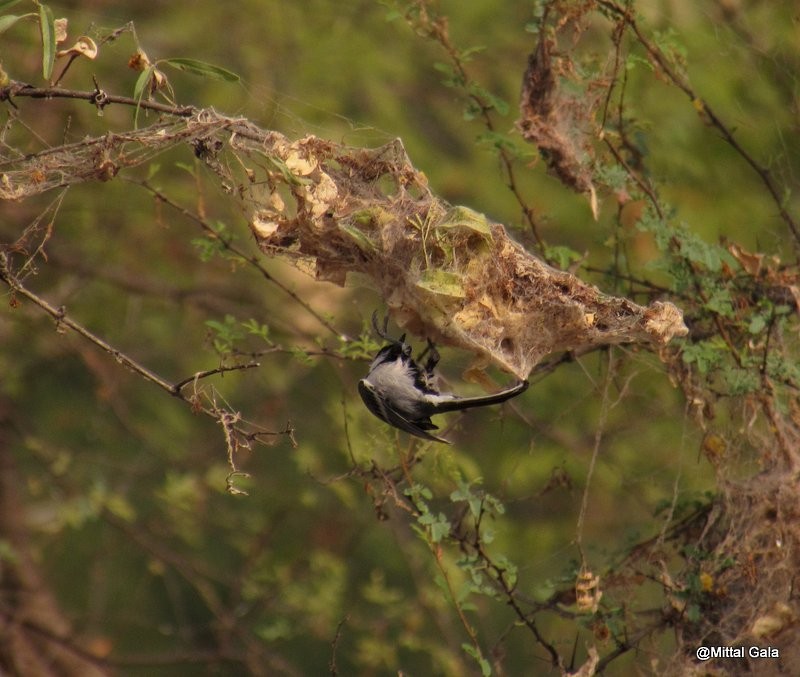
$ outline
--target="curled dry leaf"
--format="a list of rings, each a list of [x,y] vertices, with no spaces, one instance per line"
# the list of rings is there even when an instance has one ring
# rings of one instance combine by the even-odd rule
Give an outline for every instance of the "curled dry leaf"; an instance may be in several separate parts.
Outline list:
[[[146,54],[143,50],[139,49],[128,59],[128,67],[136,71],[140,72],[145,70],[151,66],[151,62]]]
[[[88,36],[80,36],[72,47],[58,52],[56,57],[75,56],[84,56],[90,59],[95,59],[98,53],[98,48],[95,42]]]
[[[154,67],[152,74],[150,85],[150,91],[154,92],[163,88],[169,84],[168,77],[160,70]]]
[[[279,229],[279,223],[269,217],[275,213],[264,210],[257,210],[253,215],[251,219],[250,226],[253,231],[258,237],[267,238],[273,235]]]
[[[296,148],[292,148],[284,161],[287,168],[294,174],[300,176],[308,176],[316,169],[317,165],[316,161],[303,155],[300,150]]]

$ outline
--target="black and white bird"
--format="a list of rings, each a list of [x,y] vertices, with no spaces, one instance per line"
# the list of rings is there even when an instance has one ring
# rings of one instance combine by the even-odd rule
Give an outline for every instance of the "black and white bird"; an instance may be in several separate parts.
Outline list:
[[[390,342],[377,353],[365,378],[359,381],[359,392],[367,408],[376,416],[388,424],[423,439],[446,443],[450,442],[429,432],[438,428],[431,420],[432,415],[501,403],[525,391],[530,384],[525,380],[510,388],[494,394],[474,397],[462,397],[438,391],[434,370],[439,360],[439,355],[432,343],[428,340],[428,346],[419,357],[420,362],[427,354],[427,359],[423,369],[412,357],[412,347],[405,342],[405,334],[396,340],[386,336],[386,321],[382,332],[378,327],[374,313],[373,325],[380,336]]]

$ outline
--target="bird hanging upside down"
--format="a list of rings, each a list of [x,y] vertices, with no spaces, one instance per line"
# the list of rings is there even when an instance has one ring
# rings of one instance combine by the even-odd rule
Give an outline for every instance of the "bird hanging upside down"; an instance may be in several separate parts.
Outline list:
[[[376,312],[372,318],[373,326],[380,337],[390,342],[376,354],[366,378],[359,380],[359,392],[367,408],[376,416],[388,424],[423,439],[446,443],[451,442],[428,432],[437,428],[430,417],[437,414],[502,403],[525,391],[530,384],[525,380],[510,388],[494,394],[474,397],[462,397],[438,391],[434,370],[441,357],[432,342],[428,341],[428,346],[418,358],[420,362],[427,355],[423,369],[412,357],[412,347],[405,342],[405,334],[395,340],[386,335],[388,315],[382,331],[377,325]]]

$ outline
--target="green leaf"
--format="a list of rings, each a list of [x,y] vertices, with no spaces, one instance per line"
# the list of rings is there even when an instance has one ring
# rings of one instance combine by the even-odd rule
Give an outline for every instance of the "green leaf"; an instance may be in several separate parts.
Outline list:
[[[450,534],[451,526],[447,518],[443,513],[439,513],[438,518],[430,525],[431,531],[431,540],[435,543],[439,543]]]
[[[430,269],[423,272],[421,277],[416,284],[417,287],[437,295],[455,298],[464,298],[466,293],[463,287],[463,279],[457,274],[445,271],[433,269]]]
[[[635,54],[628,54],[625,61],[625,68],[629,71],[638,66],[644,66],[649,72],[654,72],[655,69],[652,63],[647,59]]]
[[[454,88],[462,87],[464,84],[463,78],[450,63],[436,62],[433,65],[434,68],[445,76],[442,80],[442,84],[447,87]]]
[[[516,144],[513,138],[510,134],[493,131],[484,131],[476,136],[476,142],[496,151],[503,151],[510,154],[513,158],[531,160],[536,156],[531,151]]]
[[[241,79],[239,75],[224,68],[198,60],[186,58],[170,58],[159,60],[159,63],[163,63],[171,66],[176,69],[194,74],[202,77],[229,82],[237,82]]]
[[[474,210],[461,206],[457,206],[449,210],[442,221],[436,225],[437,229],[458,228],[464,228],[480,234],[490,241],[492,240],[491,230],[486,216]]]
[[[765,317],[761,315],[755,315],[751,320],[749,324],[748,329],[749,333],[754,334],[758,334],[762,332],[766,326],[767,322]]]
[[[203,262],[207,262],[215,257],[215,256],[220,255],[224,252],[224,247],[222,243],[219,239],[212,239],[205,237],[201,238],[193,238],[190,242],[198,251],[199,258]]]
[[[314,365],[314,358],[301,348],[296,346],[289,347],[289,351],[293,358],[302,364],[309,365]]]
[[[447,516],[440,512],[437,516],[431,512],[424,512],[419,516],[418,521],[421,525],[428,528],[430,533],[430,540],[435,543],[439,543],[450,534],[451,526]]]
[[[707,309],[721,316],[731,318],[734,316],[733,305],[733,300],[730,292],[724,288],[718,287],[711,290],[707,301],[704,305]]]
[[[138,106],[144,96],[148,84],[155,68],[155,67],[151,65],[142,71],[135,84],[134,91],[134,98],[137,103],[137,115],[138,113]]]
[[[29,14],[20,16],[12,15],[0,16],[0,34],[7,30],[17,22],[22,19],[33,15]]]
[[[147,180],[150,181],[157,175],[161,168],[160,164],[156,162],[152,162],[148,164],[147,171]]]
[[[257,336],[265,341],[266,343],[271,344],[269,336],[269,325],[260,323],[252,318],[240,324],[250,335]]]
[[[562,270],[567,270],[571,264],[581,260],[582,255],[576,251],[566,246],[558,245],[546,247],[544,252],[546,260]]]
[[[467,502],[471,513],[474,518],[478,518],[481,512],[483,501],[482,496],[472,491],[471,485],[480,482],[480,479],[473,482],[465,482],[462,480],[458,480],[458,488],[450,494],[450,500],[454,502]]]
[[[461,648],[479,664],[481,671],[482,677],[489,677],[492,673],[491,667],[488,661],[481,655],[480,650],[470,644],[464,643]]]
[[[756,373],[736,367],[727,367],[722,370],[722,376],[727,387],[727,393],[734,396],[738,396],[758,391],[760,384],[760,378]]]
[[[481,100],[482,107],[494,108],[501,116],[507,115],[509,111],[509,104],[504,100],[494,94],[487,89],[478,84],[473,82],[468,88],[468,93],[473,96]]]
[[[463,61],[467,62],[471,60],[473,55],[486,51],[486,46],[481,45],[477,45],[472,47],[466,48],[459,52],[459,58]]]
[[[356,227],[345,223],[340,222],[338,225],[339,229],[346,234],[353,240],[360,250],[366,253],[374,253],[377,249],[376,245],[360,230]]]
[[[39,5],[39,12],[40,28],[43,49],[42,56],[42,72],[45,80],[49,80],[52,74],[55,59],[56,49],[56,45],[54,19],[52,11],[47,5]]]
[[[708,340],[685,346],[682,353],[682,359],[685,364],[695,364],[698,370],[702,374],[706,374],[720,365],[729,351],[720,340]]]

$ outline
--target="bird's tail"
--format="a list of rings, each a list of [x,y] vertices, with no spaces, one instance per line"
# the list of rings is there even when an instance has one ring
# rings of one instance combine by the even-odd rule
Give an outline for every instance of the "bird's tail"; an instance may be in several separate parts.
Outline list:
[[[491,395],[450,399],[436,403],[435,408],[435,413],[444,413],[482,406],[487,406],[501,403],[518,395],[525,391],[530,384],[525,380],[510,388]]]

